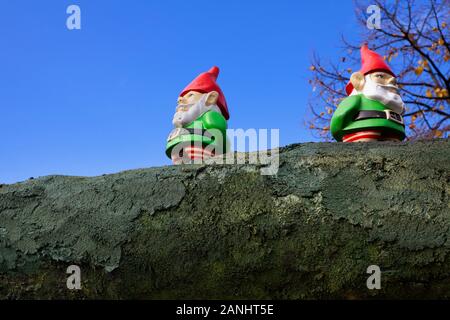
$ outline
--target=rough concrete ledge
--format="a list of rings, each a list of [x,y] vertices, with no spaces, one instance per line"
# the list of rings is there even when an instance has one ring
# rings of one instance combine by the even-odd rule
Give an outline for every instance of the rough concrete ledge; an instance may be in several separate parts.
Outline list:
[[[287,146],[280,151],[280,169],[276,176],[262,176],[258,165],[192,165],[143,169],[96,177],[49,176],[11,185],[0,185],[0,298],[55,298],[224,299],[427,298],[450,299],[450,139],[409,143],[310,143]],[[74,291],[66,289],[66,268],[73,264],[80,266],[82,273],[82,290]],[[376,264],[382,269],[381,290],[367,290],[367,268]]]

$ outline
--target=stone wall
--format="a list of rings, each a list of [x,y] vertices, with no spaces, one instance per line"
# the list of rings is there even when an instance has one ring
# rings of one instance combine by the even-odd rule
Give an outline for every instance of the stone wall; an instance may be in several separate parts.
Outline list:
[[[96,177],[49,176],[11,185],[0,185],[0,298],[58,298],[217,299],[294,299],[437,298],[450,299],[450,140],[435,140],[409,143],[310,143],[287,146],[280,151],[280,166],[277,176],[261,175],[261,165],[190,165],[143,169]],[[82,290],[68,290],[66,268],[73,264],[81,266]],[[366,283],[370,264],[381,267],[381,290],[368,290]]]

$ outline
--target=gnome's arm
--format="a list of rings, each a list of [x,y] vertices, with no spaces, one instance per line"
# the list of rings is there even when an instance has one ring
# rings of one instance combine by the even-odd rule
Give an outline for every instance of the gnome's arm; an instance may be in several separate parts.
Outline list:
[[[205,129],[209,130],[214,129],[215,133],[211,133],[217,138],[218,138],[217,134],[220,132],[222,139],[215,139],[216,150],[216,154],[226,153],[228,149],[228,141],[226,133],[227,127],[227,121],[221,113],[214,111],[208,111],[204,116],[203,122]]]
[[[342,130],[351,122],[356,114],[359,110],[360,105],[361,101],[361,95],[355,95],[346,98],[341,102],[335,111],[332,117],[330,127],[331,132],[334,138],[338,141],[342,141],[343,132]]]
[[[227,127],[227,123],[224,117],[219,113],[215,111],[210,111],[205,114],[204,119],[204,125],[205,129],[217,129],[222,131],[226,131]]]

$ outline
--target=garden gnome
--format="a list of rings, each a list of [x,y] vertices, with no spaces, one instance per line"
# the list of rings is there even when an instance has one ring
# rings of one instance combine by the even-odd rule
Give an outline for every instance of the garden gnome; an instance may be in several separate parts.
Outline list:
[[[206,159],[226,152],[227,142],[226,133],[229,116],[228,109],[224,94],[216,82],[219,72],[219,67],[213,67],[208,71],[201,74],[195,79],[183,90],[179,96],[175,114],[172,121],[175,128],[170,134],[167,141],[166,150],[166,155],[172,159],[173,164],[190,163],[196,163]]]
[[[389,140],[400,141],[405,138],[405,128],[402,115],[405,109],[403,101],[399,93],[395,75],[380,55],[375,52],[368,49],[367,44],[364,44],[361,48],[361,57],[362,65],[361,70],[352,74],[349,82],[346,87],[346,92],[348,96],[339,105],[332,116],[330,128],[333,136],[337,141],[348,142],[360,142]]]

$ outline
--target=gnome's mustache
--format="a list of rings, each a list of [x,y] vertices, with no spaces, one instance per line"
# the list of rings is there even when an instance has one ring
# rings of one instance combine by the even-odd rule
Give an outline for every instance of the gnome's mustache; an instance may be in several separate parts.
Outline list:
[[[399,92],[399,90],[397,86],[393,85],[390,85],[376,84],[380,87],[384,89],[393,93],[398,94]]]
[[[176,111],[174,116],[173,123],[175,126],[180,127],[189,123],[193,121],[200,115],[204,108],[204,105],[205,101],[203,97],[202,99],[201,99],[195,103],[189,104],[180,104],[176,107]]]
[[[381,102],[387,106],[392,110],[400,114],[404,114],[405,107],[401,97],[398,91],[398,87],[394,85],[388,84],[386,85],[380,84],[374,81],[367,76],[366,83],[362,91],[369,99],[377,100]],[[396,90],[394,92],[390,90]]]
[[[184,112],[188,111],[191,107],[195,105],[196,104],[178,104],[176,108],[176,112]]]

